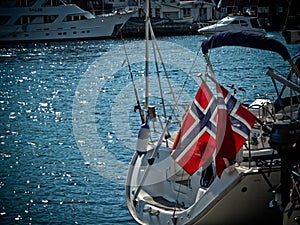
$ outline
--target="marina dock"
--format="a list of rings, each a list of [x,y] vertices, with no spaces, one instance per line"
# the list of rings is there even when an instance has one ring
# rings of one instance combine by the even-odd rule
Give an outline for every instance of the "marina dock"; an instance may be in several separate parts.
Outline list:
[[[197,23],[187,23],[183,24],[175,23],[166,23],[162,24],[157,24],[153,25],[153,29],[155,34],[160,36],[175,35],[193,35],[198,34],[199,24]],[[143,37],[145,34],[145,25],[143,24],[138,25],[134,24],[126,23],[123,28],[122,30],[122,34],[126,37]]]

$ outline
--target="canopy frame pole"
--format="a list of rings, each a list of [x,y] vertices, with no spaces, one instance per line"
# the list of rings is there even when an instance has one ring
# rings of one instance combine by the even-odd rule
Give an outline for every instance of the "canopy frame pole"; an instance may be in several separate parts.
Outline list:
[[[175,103],[176,108],[179,114],[180,112],[180,110],[178,105],[178,101],[176,99],[174,91],[172,87],[168,73],[164,62],[163,59],[161,52],[154,34],[154,32],[151,24],[150,27],[150,32],[152,37],[155,44],[158,55],[161,62],[162,67],[170,90],[172,97]]]
[[[292,68],[295,72],[298,78],[300,79],[300,72],[298,68],[293,61],[293,59],[288,59],[288,61],[290,64]]]
[[[212,65],[210,61],[210,59],[208,55],[208,53],[204,54],[204,56],[206,63],[213,78],[215,81],[215,75]]]
[[[272,78],[273,78],[281,83],[285,85],[291,89],[299,93],[300,93],[300,86],[292,82],[281,76],[274,73],[274,69],[270,67],[269,68],[266,74]]]

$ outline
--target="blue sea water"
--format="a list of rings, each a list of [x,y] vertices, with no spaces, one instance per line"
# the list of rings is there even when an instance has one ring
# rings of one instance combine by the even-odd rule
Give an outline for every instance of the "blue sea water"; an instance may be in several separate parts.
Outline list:
[[[78,41],[0,45],[0,197],[0,224],[118,224],[131,225],[136,224],[128,212],[124,194],[127,168],[134,150],[136,134],[135,128],[139,126],[138,115],[132,111],[135,101],[128,68],[124,55],[124,46],[121,40],[95,40],[91,41]],[[268,65],[273,66],[278,73],[287,74],[288,65],[276,53],[236,47],[225,47],[211,51],[211,57],[218,80],[225,85],[233,84],[244,87],[247,93],[240,96],[244,101],[249,103],[257,97],[262,96],[267,92],[274,93],[270,80],[265,74]],[[143,55],[134,55],[136,51],[140,51],[139,44],[143,45],[142,39],[125,39],[125,49],[132,63],[132,68],[139,90],[143,89],[141,79],[144,75]],[[159,40],[166,43],[165,48],[174,45],[181,46],[189,53],[196,55],[204,36],[184,36],[160,37]],[[171,52],[168,59],[179,67],[169,66],[175,82],[183,82],[181,66],[184,53],[179,55]],[[300,45],[286,45],[292,56],[300,52]],[[270,36],[284,43],[280,33],[274,32]],[[192,64],[192,58],[185,58],[184,64]],[[197,90],[196,86],[188,87],[194,91]],[[131,118],[137,118],[136,122],[131,122]]]

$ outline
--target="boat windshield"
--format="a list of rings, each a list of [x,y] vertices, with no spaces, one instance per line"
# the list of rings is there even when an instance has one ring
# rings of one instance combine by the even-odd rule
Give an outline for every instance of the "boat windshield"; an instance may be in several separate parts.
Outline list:
[[[229,24],[233,21],[233,20],[221,20],[216,23],[218,24],[226,24],[224,25]]]
[[[230,23],[233,24],[240,24],[240,21],[238,20],[234,20]]]

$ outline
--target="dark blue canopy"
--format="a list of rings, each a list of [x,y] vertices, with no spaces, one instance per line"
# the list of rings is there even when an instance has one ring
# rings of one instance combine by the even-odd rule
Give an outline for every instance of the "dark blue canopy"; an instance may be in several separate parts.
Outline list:
[[[249,32],[241,31],[227,31],[225,32],[219,32],[214,34],[207,39],[203,41],[201,46],[203,54],[207,54],[209,49],[216,48],[224,46],[240,46],[245,47],[254,48],[276,52],[282,56],[285,61],[291,58],[290,54],[284,45],[278,41],[259,34]]]

